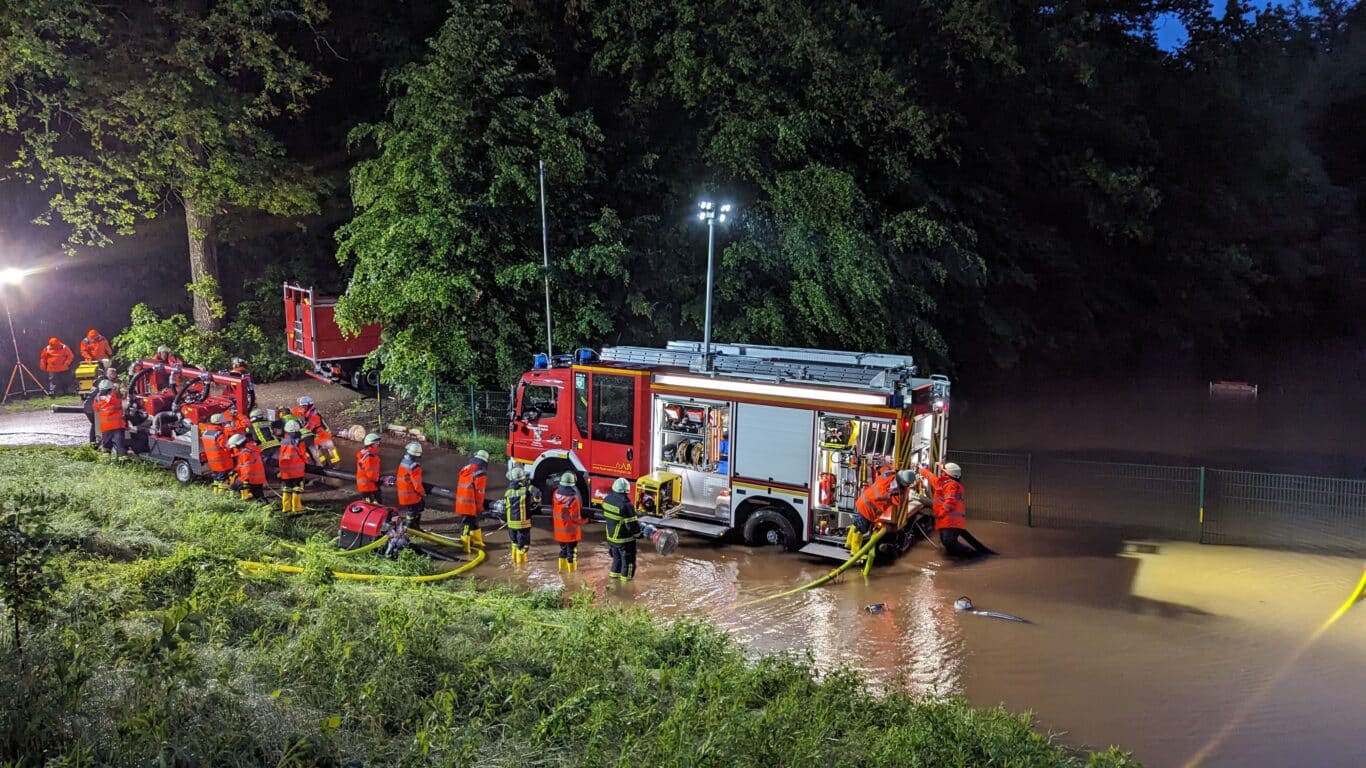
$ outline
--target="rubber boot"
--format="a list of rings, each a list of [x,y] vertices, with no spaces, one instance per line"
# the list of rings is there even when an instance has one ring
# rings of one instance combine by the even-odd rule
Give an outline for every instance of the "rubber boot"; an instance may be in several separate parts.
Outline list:
[[[863,538],[861,532],[855,528],[851,528],[848,539],[848,548],[851,554],[856,552],[863,547]]]
[[[465,553],[468,554],[471,552],[471,537],[468,532],[465,532],[460,536],[460,540],[464,548]]]
[[[557,569],[561,571],[565,571],[568,570],[567,563],[568,562],[564,557],[558,558]]]
[[[285,491],[281,491],[280,496],[281,512],[287,514],[291,511],[291,505],[292,501],[290,492]]]
[[[524,564],[528,563],[528,552],[527,548],[522,547],[518,547],[514,550],[519,563]]]
[[[302,501],[302,493],[297,491],[292,494],[293,499],[292,504],[292,511],[297,513],[306,510]]]
[[[567,570],[571,572],[577,572],[577,554],[575,557],[567,561],[568,562],[568,566]]]
[[[329,457],[331,464],[335,465],[339,465],[341,462],[341,457],[338,448],[333,448],[330,452]]]
[[[474,529],[469,533],[471,546],[482,549],[485,547],[481,529]]]
[[[239,490],[239,498],[242,500],[251,500],[252,496],[252,492],[248,488],[243,488]]]

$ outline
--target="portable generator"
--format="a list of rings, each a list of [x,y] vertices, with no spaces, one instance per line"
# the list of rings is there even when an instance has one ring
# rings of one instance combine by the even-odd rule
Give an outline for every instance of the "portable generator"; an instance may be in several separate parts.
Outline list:
[[[682,475],[670,472],[657,471],[636,480],[636,505],[642,512],[652,515],[666,515],[681,502],[682,486]]]
[[[79,363],[75,366],[74,373],[78,389],[83,399],[88,395],[94,385],[95,378],[100,370],[98,361],[91,360],[87,360]]]
[[[367,545],[387,534],[398,514],[395,509],[362,501],[357,501],[348,505],[341,519],[338,544],[341,549],[351,550]]]

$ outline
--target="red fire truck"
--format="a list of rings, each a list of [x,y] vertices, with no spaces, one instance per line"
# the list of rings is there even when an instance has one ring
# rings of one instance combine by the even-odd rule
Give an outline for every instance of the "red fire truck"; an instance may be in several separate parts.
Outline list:
[[[737,536],[752,545],[772,544],[809,554],[842,559],[848,556],[842,544],[856,514],[854,502],[884,467],[904,468],[940,460],[945,454],[950,385],[946,376],[920,377],[910,356],[749,345],[715,345],[709,357],[697,342],[670,342],[666,348],[614,347],[598,354],[586,349],[550,360],[543,353],[519,379],[510,416],[508,456],[547,490],[565,470],[578,474],[585,497],[600,502],[616,477],[630,479],[645,522],[711,537]],[[889,550],[909,547],[913,532],[907,528],[886,539]]]
[[[345,336],[335,321],[336,297],[320,295],[310,288],[284,283],[283,294],[288,351],[312,363],[315,369],[307,374],[323,381],[344,383],[357,391],[374,387],[373,373],[368,377],[362,368],[368,354],[378,348],[381,341],[381,328],[378,324],[367,325],[355,336]]]

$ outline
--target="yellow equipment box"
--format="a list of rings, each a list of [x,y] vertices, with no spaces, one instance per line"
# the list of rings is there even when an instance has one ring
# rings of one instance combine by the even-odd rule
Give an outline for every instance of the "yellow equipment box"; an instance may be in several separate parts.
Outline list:
[[[94,383],[99,367],[98,361],[82,361],[75,366],[74,373],[79,392],[83,398],[88,394]]]
[[[636,495],[635,504],[643,513],[654,515],[663,515],[681,503],[682,476],[675,473],[657,470],[636,480]]]

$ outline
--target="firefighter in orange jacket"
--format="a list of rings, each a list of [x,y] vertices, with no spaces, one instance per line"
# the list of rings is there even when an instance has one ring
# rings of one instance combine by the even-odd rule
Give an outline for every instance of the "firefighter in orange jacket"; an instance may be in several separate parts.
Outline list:
[[[882,472],[874,482],[865,488],[855,504],[858,515],[849,531],[846,544],[851,553],[862,549],[867,536],[890,521],[904,498],[906,491],[915,481],[915,472],[911,470],[903,470],[899,472]]]
[[[424,509],[426,492],[423,480],[421,463],[422,447],[419,442],[409,442],[406,447],[404,457],[401,461],[394,482],[397,492],[399,509],[406,517],[410,526],[419,526]]]
[[[127,453],[126,438],[127,423],[121,397],[113,382],[106,379],[101,381],[98,386],[98,394],[93,397],[92,405],[101,437],[101,450],[109,452],[111,458],[121,460],[125,458]]]
[[[99,333],[97,329],[91,328],[80,342],[80,352],[83,359],[87,361],[98,360],[113,357],[113,350],[108,340]]]
[[[67,388],[67,381],[70,377],[69,373],[74,357],[71,349],[54,336],[49,338],[48,343],[40,352],[40,369],[47,373],[49,395],[57,395],[59,384],[64,394]]]
[[[303,482],[308,456],[307,449],[299,439],[300,425],[296,420],[290,419],[284,423],[284,433],[277,454],[277,476],[280,483],[281,509],[283,513],[299,512],[304,510],[302,502]]]
[[[582,515],[582,502],[576,487],[576,476],[571,472],[564,472],[560,479],[559,486],[553,494],[552,503],[554,538],[560,545],[558,564],[559,570],[572,572],[577,570],[577,546],[582,537],[582,527],[587,521]]]
[[[461,524],[461,540],[468,550],[471,546],[483,548],[484,544],[478,520],[480,514],[484,511],[487,482],[487,463],[490,455],[485,451],[478,450],[471,461],[461,469],[457,484],[454,511]]]
[[[228,442],[228,446],[233,452],[236,468],[236,477],[231,489],[240,491],[240,498],[244,500],[264,499],[264,488],[266,480],[264,463],[259,448],[244,435],[239,433],[232,436]]]
[[[922,466],[921,473],[933,491],[933,509],[936,529],[946,554],[956,557],[973,557],[996,553],[971,535],[966,529],[966,511],[963,499],[963,487],[960,481],[962,470],[957,463],[936,464],[936,473]]]
[[[212,477],[212,488],[214,493],[225,493],[228,489],[228,478],[233,469],[232,453],[227,446],[228,437],[223,428],[225,420],[222,413],[216,413],[211,416],[209,425],[200,429],[200,443],[201,463],[207,467]]]
[[[298,398],[299,407],[294,410],[294,414],[301,421],[306,434],[312,434],[311,438],[305,436],[305,442],[310,444],[319,465],[340,464],[341,457],[330,430],[317,409],[313,399],[306,395]]]
[[[355,455],[355,480],[357,492],[364,501],[377,505],[382,503],[379,487],[381,471],[381,460],[379,450],[381,438],[376,432],[365,435],[362,448]]]

